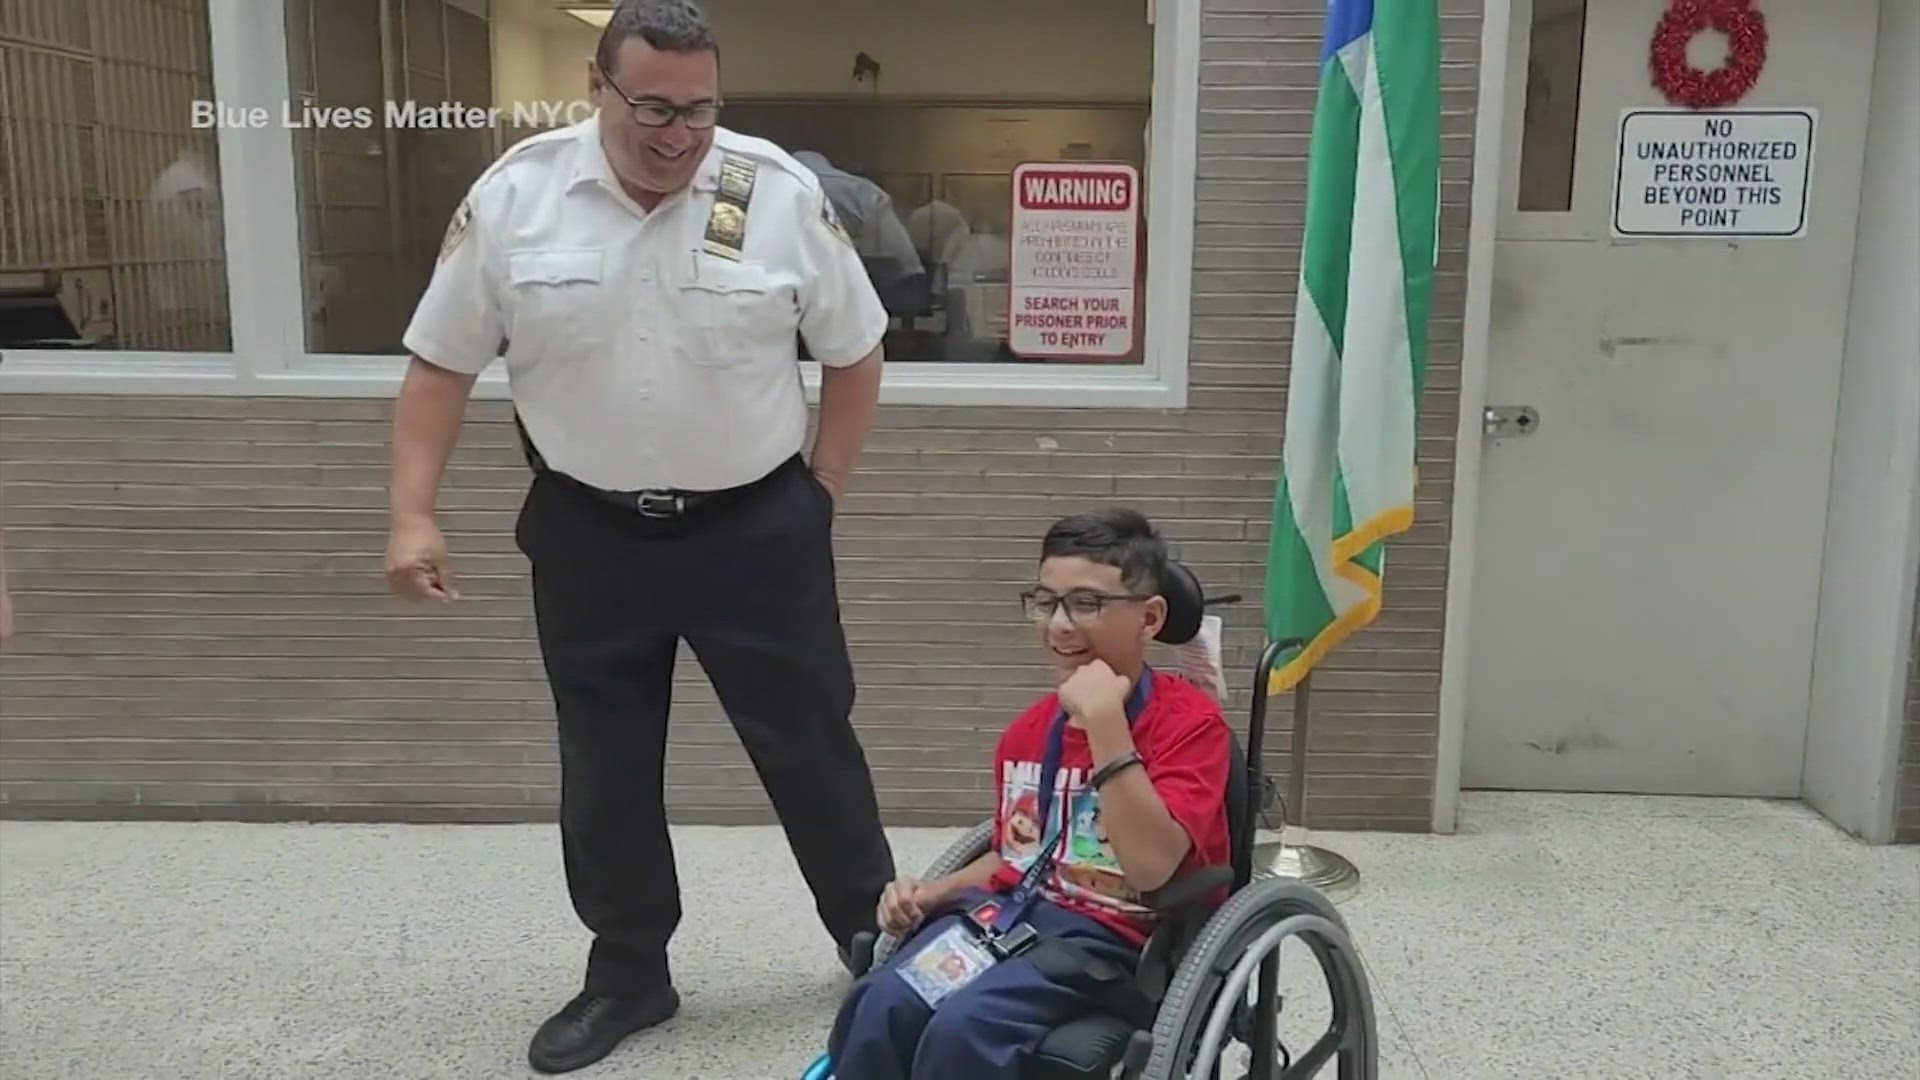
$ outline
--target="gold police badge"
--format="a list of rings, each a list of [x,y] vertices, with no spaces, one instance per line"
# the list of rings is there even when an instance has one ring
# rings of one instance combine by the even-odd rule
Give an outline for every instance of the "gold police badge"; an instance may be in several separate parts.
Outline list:
[[[722,162],[719,184],[711,210],[704,237],[704,248],[708,253],[732,260],[743,258],[748,208],[755,182],[757,167],[751,160],[730,154]]]
[[[710,239],[722,244],[737,252],[744,237],[745,216],[738,206],[727,202],[717,202],[713,209]]]

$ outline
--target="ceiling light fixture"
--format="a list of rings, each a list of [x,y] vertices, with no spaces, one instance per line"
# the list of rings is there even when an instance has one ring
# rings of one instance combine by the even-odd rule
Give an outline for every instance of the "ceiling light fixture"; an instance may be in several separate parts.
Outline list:
[[[605,28],[610,20],[612,8],[602,6],[576,6],[562,6],[561,11],[595,28]]]

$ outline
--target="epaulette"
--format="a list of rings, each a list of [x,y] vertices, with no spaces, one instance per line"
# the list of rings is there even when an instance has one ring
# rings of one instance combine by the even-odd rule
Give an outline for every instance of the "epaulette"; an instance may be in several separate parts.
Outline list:
[[[475,185],[491,179],[507,166],[525,161],[531,155],[536,155],[543,152],[556,153],[569,148],[567,144],[578,137],[571,126],[541,131],[522,139],[506,148],[475,179]]]
[[[746,158],[763,168],[770,168],[791,178],[803,186],[817,186],[818,180],[814,173],[775,142],[759,137],[744,134],[728,129],[715,142],[724,154]]]

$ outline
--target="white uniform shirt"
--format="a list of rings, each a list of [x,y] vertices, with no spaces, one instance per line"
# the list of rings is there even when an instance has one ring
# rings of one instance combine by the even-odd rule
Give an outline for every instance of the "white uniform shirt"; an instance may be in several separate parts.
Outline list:
[[[855,250],[836,224],[817,177],[772,143],[718,128],[709,154],[689,187],[644,212],[622,192],[599,143],[598,119],[535,136],[511,148],[478,179],[450,229],[445,252],[402,340],[411,354],[454,371],[478,375],[506,347],[504,358],[515,407],[548,466],[594,486],[621,491],[668,488],[711,490],[752,482],[803,448],[808,421],[795,334],[803,334],[811,357],[830,367],[855,363],[881,344],[888,318]],[[723,159],[729,152],[756,165],[740,260],[710,253],[704,244]]]

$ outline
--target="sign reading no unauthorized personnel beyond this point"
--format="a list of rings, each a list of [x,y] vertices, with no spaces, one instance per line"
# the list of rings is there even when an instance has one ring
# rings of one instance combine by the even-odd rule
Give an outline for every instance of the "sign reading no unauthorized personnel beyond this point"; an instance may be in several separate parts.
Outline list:
[[[1621,117],[1612,230],[1617,237],[1799,237],[1806,234],[1816,115],[1813,109],[1739,109],[1707,110],[1627,109]]]
[[[1139,182],[1136,169],[1124,164],[1063,162],[1022,164],[1013,174],[1012,238],[1008,348],[1018,356],[1044,358],[1110,358],[1126,356],[1134,347]]]

